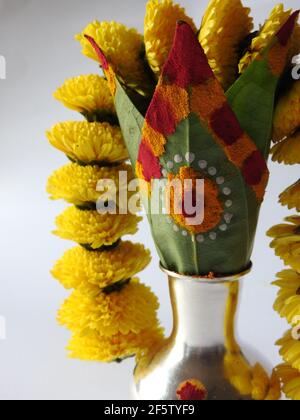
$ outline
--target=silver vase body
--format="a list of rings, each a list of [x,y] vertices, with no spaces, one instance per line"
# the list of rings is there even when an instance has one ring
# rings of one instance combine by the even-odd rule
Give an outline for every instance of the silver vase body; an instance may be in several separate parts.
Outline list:
[[[252,400],[250,377],[251,365],[258,363],[262,366],[267,367],[259,355],[246,347],[241,347],[236,338],[235,323],[238,307],[240,287],[243,280],[248,275],[250,270],[242,274],[224,278],[212,279],[182,276],[164,270],[168,276],[174,323],[171,336],[155,349],[135,368],[135,390],[136,398],[142,400],[166,400],[189,399],[224,400]],[[180,391],[187,389],[187,385],[195,387],[196,393],[185,393]]]

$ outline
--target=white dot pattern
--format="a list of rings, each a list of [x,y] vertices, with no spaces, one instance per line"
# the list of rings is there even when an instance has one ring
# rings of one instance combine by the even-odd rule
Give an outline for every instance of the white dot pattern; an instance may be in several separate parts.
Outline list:
[[[223,191],[224,195],[228,196],[231,195],[231,191],[232,192],[230,188],[226,187],[223,189]]]
[[[175,155],[174,159],[175,163],[181,163],[183,161],[183,157],[180,155]]]
[[[224,216],[224,219],[227,224],[230,224],[232,220],[233,216],[232,214],[228,213],[227,212]]]
[[[208,171],[209,175],[214,176],[217,174],[217,169],[213,167],[209,168]]]
[[[223,177],[218,177],[216,180],[216,181],[218,185],[223,185],[225,181],[225,178]]]
[[[197,238],[196,237],[198,243],[203,243],[204,241],[204,236],[202,235],[198,235]]]
[[[206,169],[208,165],[207,161],[203,160],[201,160],[200,159],[199,164],[200,169]]]
[[[186,161],[189,163],[190,163],[194,162],[195,158],[195,154],[193,153],[187,153],[185,156]]]
[[[234,203],[230,200],[228,200],[225,202],[225,206],[228,208],[230,208],[233,204]]]

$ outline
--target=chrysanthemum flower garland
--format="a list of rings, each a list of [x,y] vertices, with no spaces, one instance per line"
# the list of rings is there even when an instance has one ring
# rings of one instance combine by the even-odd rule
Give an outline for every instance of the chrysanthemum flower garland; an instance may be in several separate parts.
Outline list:
[[[251,395],[253,400],[262,401],[275,401],[280,399],[281,395],[281,385],[274,371],[270,377],[262,365],[258,362],[253,366],[248,362],[242,352],[235,335],[235,328],[236,314],[238,306],[238,299],[240,287],[239,284],[232,283],[230,286],[230,293],[227,300],[225,319],[225,334],[226,340],[225,345],[226,349],[226,353],[224,357],[224,374],[234,388],[242,395],[246,396]]]
[[[268,235],[273,238],[271,245],[275,252],[289,268],[278,274],[278,279],[274,284],[280,288],[274,307],[281,317],[286,319],[292,327],[277,344],[280,348],[280,353],[285,363],[276,367],[276,372],[282,383],[284,392],[289,399],[300,400],[300,342],[297,327],[300,331],[300,215],[286,217],[285,223],[275,226],[269,230]],[[285,94],[279,101],[275,114],[273,138],[276,144],[273,148],[273,160],[288,165],[300,164],[300,81],[291,81],[289,88]],[[280,204],[300,212],[300,180],[280,194]],[[300,53],[300,42],[298,46]]]
[[[140,218],[135,215],[115,215],[101,214],[96,211],[96,203],[100,195],[97,191],[97,186],[101,180],[109,179],[114,181],[118,191],[127,190],[127,182],[119,182],[119,171],[127,172],[128,183],[134,178],[131,167],[125,163],[128,157],[116,116],[112,98],[106,80],[96,75],[86,75],[67,80],[63,86],[57,90],[54,96],[67,107],[81,113],[87,121],[59,123],[46,133],[50,143],[70,159],[71,163],[54,172],[49,179],[47,189],[51,199],[63,199],[73,205],[65,210],[57,219],[55,234],[62,238],[78,242],[78,246],[67,251],[63,257],[57,262],[52,271],[53,276],[67,289],[75,289],[72,294],[61,307],[58,316],[59,323],[67,327],[73,335],[68,347],[71,357],[102,362],[118,361],[134,355],[142,356],[163,337],[157,318],[158,301],[149,288],[140,283],[135,276],[150,263],[150,253],[141,245],[123,241],[122,236],[136,233]],[[115,200],[109,189],[106,193],[107,200]]]

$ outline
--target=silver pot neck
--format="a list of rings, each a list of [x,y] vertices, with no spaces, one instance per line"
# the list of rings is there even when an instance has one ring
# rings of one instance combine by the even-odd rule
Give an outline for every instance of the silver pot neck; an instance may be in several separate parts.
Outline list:
[[[242,281],[251,271],[251,266],[249,269],[237,275],[222,277],[211,279],[199,276],[186,276],[171,272],[162,268],[163,271],[168,275],[171,301],[173,312],[173,331],[170,339],[176,342],[176,346],[183,348],[220,346],[224,348],[228,347],[228,341],[233,341],[236,334],[235,329],[235,319],[237,314],[240,288]]]
[[[240,281],[242,280],[251,273],[253,266],[252,261],[248,268],[239,274],[235,274],[226,276],[220,276],[213,278],[209,278],[205,276],[186,275],[173,272],[163,267],[163,266],[160,262],[160,269],[167,275],[169,279],[180,279],[185,281],[189,281],[208,284],[217,284],[233,282]]]

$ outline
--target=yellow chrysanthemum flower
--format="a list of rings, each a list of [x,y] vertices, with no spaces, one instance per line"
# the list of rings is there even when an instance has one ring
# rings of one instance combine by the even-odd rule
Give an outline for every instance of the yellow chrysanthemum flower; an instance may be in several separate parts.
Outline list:
[[[300,216],[292,216],[285,219],[289,224],[284,224],[278,225],[269,230],[267,234],[271,237],[276,238],[272,241],[271,246],[275,251],[276,255],[280,257],[284,262],[287,266],[291,266],[295,271],[300,271],[300,230],[299,232],[300,224]]]
[[[274,116],[273,125],[273,141],[276,142],[280,141],[287,137],[294,135],[300,128],[300,81],[295,81],[285,95],[281,97],[276,107]]]
[[[300,211],[300,178],[297,182],[285,190],[280,196],[280,202],[281,204],[286,206],[290,209],[296,209],[299,213]]]
[[[251,395],[254,400],[277,400],[280,398],[281,394],[280,384],[275,375],[270,378],[264,369],[259,363],[252,368],[241,353],[230,353],[230,352],[225,355],[224,362],[224,369],[225,375],[235,389],[243,396]]]
[[[51,130],[46,133],[49,141],[53,146],[67,155],[72,160],[87,164],[103,164],[121,162],[128,159],[128,154],[120,128],[116,126],[112,126],[107,123],[89,123],[84,121],[82,122],[66,122],[55,125]]]
[[[109,89],[107,81],[103,78],[97,75],[89,74],[91,75],[83,75],[66,80],[62,87],[61,87],[54,93],[54,97],[61,102],[68,108],[83,114],[88,114],[103,113],[103,115],[108,114],[115,115],[115,111],[114,102]]]
[[[243,6],[241,0],[211,0],[203,19],[199,35],[200,42],[209,60],[210,65],[218,79],[225,89],[229,88],[238,75],[239,51],[242,43],[251,32],[253,28],[253,20],[249,15],[250,9]]]
[[[297,226],[300,226],[300,215],[293,215],[295,216],[290,216],[286,217],[286,221],[293,224]]]
[[[293,324],[295,317],[300,316],[300,274],[293,270],[285,270],[278,274],[278,280],[272,283],[280,288],[277,298],[274,305],[274,309],[279,313],[281,317],[286,318],[289,323]]]
[[[120,333],[124,335],[131,333],[138,334],[144,330],[152,330],[156,328],[158,323],[156,313],[159,307],[158,301],[156,297],[152,292],[150,288],[140,283],[138,279],[133,279],[127,284],[120,286],[121,290],[106,294],[105,292],[99,294],[95,297],[88,297],[77,290],[66,300],[59,311],[58,316],[59,323],[65,326],[74,333],[84,335],[90,330],[94,331],[104,337],[110,337]]]
[[[156,75],[159,75],[172,47],[177,23],[179,20],[183,20],[189,24],[196,32],[197,30],[193,20],[186,15],[185,10],[177,4],[174,4],[172,0],[149,0],[146,7],[146,11],[144,29],[144,37],[147,60],[151,68]]]
[[[87,295],[93,296],[99,294],[99,289],[102,289],[112,284],[129,279],[145,269],[151,260],[150,252],[142,245],[129,242],[121,242],[118,247],[110,251],[98,252],[90,252],[81,247],[76,247],[67,251],[63,257],[57,262],[52,272],[53,276],[62,283],[66,289],[74,288]]]
[[[138,334],[130,333],[126,335],[118,334],[115,336],[106,338],[96,333],[90,333],[86,336],[82,336],[74,334],[68,346],[69,356],[72,358],[88,361],[93,361],[107,363],[115,361],[120,361],[129,357],[141,354],[147,354],[151,348],[157,345],[157,343],[163,340],[163,333],[161,329],[158,328],[152,331],[148,330],[143,331]]]
[[[291,14],[291,10],[284,11],[284,4],[278,4],[272,11],[270,16],[265,23],[258,35],[258,36],[253,39],[250,48],[241,60],[239,66],[240,73],[243,73],[248,67],[255,59],[259,58],[260,55],[268,45],[272,39],[287,20]]]
[[[119,193],[122,198],[124,193],[130,197],[133,193],[128,193],[128,183],[134,179],[132,168],[130,165],[124,164],[113,167],[81,166],[74,163],[70,163],[54,172],[49,179],[47,187],[47,191],[51,199],[56,200],[61,199],[65,200],[69,203],[80,206],[91,205],[94,207],[96,202],[105,194],[106,200],[113,201],[119,206],[127,203],[119,203]],[[104,181],[108,180],[113,182],[113,187]]]
[[[265,370],[260,364],[256,364],[252,370],[252,398],[257,401],[270,400],[278,400],[281,395],[281,391],[279,382],[275,380],[275,375],[270,380],[269,376]]]
[[[53,233],[64,239],[73,241],[83,245],[89,246],[93,249],[98,249],[104,246],[109,246],[113,245],[123,236],[137,233],[138,229],[138,224],[142,219],[134,215],[129,214],[123,215],[109,215],[111,214],[104,215],[100,214],[96,211],[91,211],[81,210],[75,207],[68,207],[56,220],[57,230]]]
[[[267,401],[276,401],[281,399],[282,393],[281,384],[277,374],[275,370],[273,370],[272,374],[270,379],[268,392],[267,395],[264,400]]]
[[[279,163],[283,163],[289,165],[300,164],[300,132],[298,132],[284,140],[273,146],[271,151],[272,155],[272,160]]]
[[[289,224],[284,223],[276,225],[270,229],[267,233],[268,236],[272,238],[278,238],[290,236],[297,234],[298,227],[297,223],[293,221]],[[289,218],[285,219],[287,222]]]
[[[287,397],[293,400],[297,400],[300,401],[300,373],[298,370],[294,369],[288,364],[281,364],[276,368],[276,372],[281,381],[283,385],[283,390]]]
[[[143,86],[147,79],[142,58],[143,50],[143,37],[138,33],[136,29],[130,29],[122,24],[114,22],[102,22],[94,21],[85,28],[81,34],[76,35],[76,39],[80,42],[83,48],[82,53],[88,57],[93,59],[99,61],[98,57],[90,43],[83,35],[88,35],[94,39],[101,48],[116,73],[122,80],[126,84],[132,87]]]
[[[292,368],[296,369],[300,372],[300,340],[296,340],[292,335],[292,331],[288,331],[284,336],[282,339],[278,340],[277,345],[280,346],[280,354],[286,363],[290,364]]]

